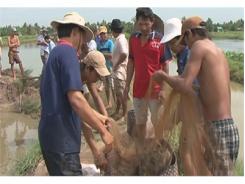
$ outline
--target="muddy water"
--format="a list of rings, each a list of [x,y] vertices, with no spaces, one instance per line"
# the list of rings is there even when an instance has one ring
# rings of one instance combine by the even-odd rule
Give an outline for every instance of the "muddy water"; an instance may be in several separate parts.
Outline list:
[[[10,113],[0,112],[0,175],[8,175],[9,172],[11,167],[16,163],[16,160],[21,157],[25,155],[29,148],[37,138],[37,120],[30,119],[28,116],[17,114],[19,113]]]

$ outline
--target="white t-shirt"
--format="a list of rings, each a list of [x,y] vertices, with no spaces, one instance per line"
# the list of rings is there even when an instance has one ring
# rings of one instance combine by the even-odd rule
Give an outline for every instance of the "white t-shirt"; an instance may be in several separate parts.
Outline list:
[[[128,46],[128,42],[124,34],[120,34],[115,40],[115,45],[112,54],[112,60],[113,68],[116,65],[119,59],[121,54],[124,53],[127,55],[126,59],[120,64],[116,71],[113,71],[112,76],[121,80],[126,80],[126,75],[128,59],[128,53],[129,55]]]
[[[91,40],[91,41],[87,43],[88,49],[89,52],[95,50],[97,50],[97,45],[95,41],[96,40]]]
[[[44,51],[47,51],[48,53],[48,46],[46,46],[40,45],[40,55],[43,56],[44,55]],[[42,42],[44,42],[45,41],[43,35],[42,34],[37,37],[37,41]]]

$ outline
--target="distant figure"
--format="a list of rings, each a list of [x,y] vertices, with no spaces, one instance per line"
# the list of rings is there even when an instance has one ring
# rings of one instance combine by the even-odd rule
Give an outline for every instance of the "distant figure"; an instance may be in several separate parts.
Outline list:
[[[1,78],[2,68],[2,60],[1,62],[2,58],[2,53],[1,48],[3,44],[2,39],[2,37],[0,37],[0,76]]]
[[[116,109],[114,115],[115,115],[119,114],[120,106],[122,106],[123,112],[122,117],[124,118],[126,114],[127,108],[127,103],[128,102],[123,99],[123,93],[126,83],[126,77],[128,58],[128,42],[123,32],[123,28],[124,28],[120,20],[118,19],[113,19],[111,24],[111,28],[112,34],[115,39],[115,46],[113,50],[112,57],[113,70],[112,75],[115,89],[116,99]]]
[[[40,49],[40,54],[43,65],[46,63],[48,57],[48,53],[46,52],[45,54],[45,50],[47,51],[48,44],[45,40],[44,37],[49,34],[47,34],[47,30],[44,28],[43,28],[40,30],[40,34],[37,39],[37,45],[41,46]]]
[[[16,79],[16,74],[14,70],[14,63],[19,64],[19,66],[22,76],[24,76],[24,71],[21,60],[20,59],[19,55],[19,51],[18,49],[20,45],[20,43],[18,35],[16,28],[12,28],[12,30],[10,34],[10,36],[8,36],[8,42],[9,50],[8,54],[9,60],[9,64],[11,64],[11,68],[12,74],[14,79]]]
[[[104,57],[105,55],[107,69],[111,72],[112,70],[112,63],[111,61],[112,57],[112,53],[114,46],[113,42],[112,40],[108,38],[107,29],[105,26],[100,26],[99,30],[100,40],[97,44],[97,50],[103,53]],[[113,88],[113,83],[111,75],[110,75],[106,77],[105,78],[105,89],[107,100],[108,103],[107,108],[111,108],[112,106],[112,95],[114,95]]]
[[[55,44],[51,39],[49,35],[46,35],[44,38],[45,42],[48,44],[45,49],[44,52],[46,56],[47,54],[47,60],[45,61],[45,65],[48,59],[48,57],[52,50],[56,45]]]

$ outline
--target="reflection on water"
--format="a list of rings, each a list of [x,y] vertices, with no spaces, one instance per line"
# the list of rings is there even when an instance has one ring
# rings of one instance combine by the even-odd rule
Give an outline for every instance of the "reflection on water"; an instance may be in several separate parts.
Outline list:
[[[242,40],[225,39],[223,39],[225,40],[221,39],[223,40],[213,40],[216,44],[217,46],[221,48],[225,51],[229,51],[244,52],[244,41]]]
[[[0,175],[8,175],[9,170],[16,160],[24,155],[29,147],[37,138],[37,120],[33,120],[28,117],[24,115],[21,115],[17,113],[4,113],[0,112]]]

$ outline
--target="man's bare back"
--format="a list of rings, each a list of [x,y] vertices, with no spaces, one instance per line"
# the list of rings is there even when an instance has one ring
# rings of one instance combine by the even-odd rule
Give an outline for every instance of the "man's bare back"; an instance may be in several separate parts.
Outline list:
[[[197,75],[197,77],[200,83],[200,96],[203,107],[204,117],[209,121],[220,120],[224,119],[231,118],[230,99],[230,78],[228,64],[226,59],[222,50],[215,45],[212,41],[208,39],[203,39],[205,40],[200,40],[195,42],[191,50],[199,50],[198,54],[200,55],[201,63],[200,69]]]

